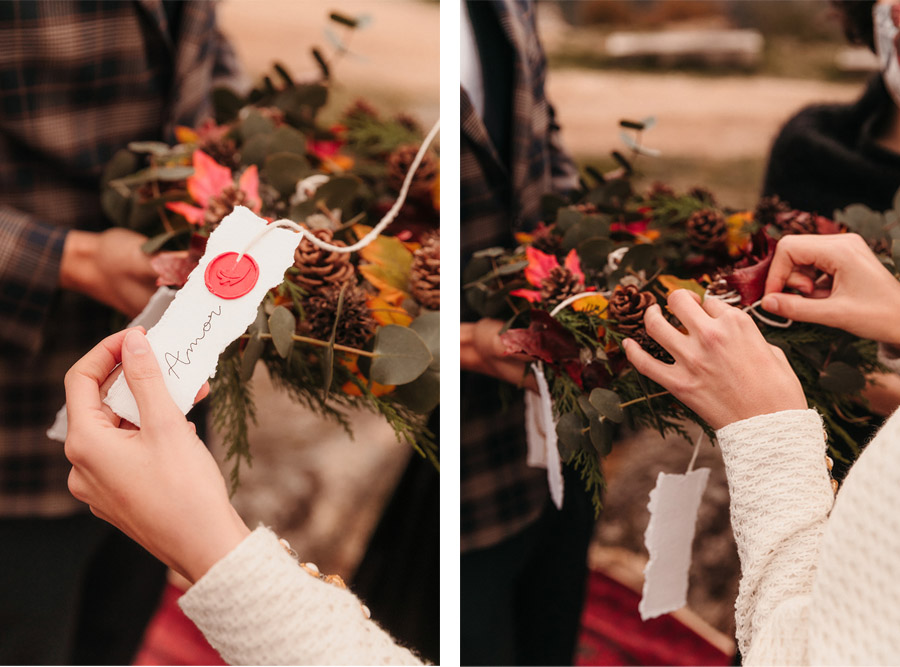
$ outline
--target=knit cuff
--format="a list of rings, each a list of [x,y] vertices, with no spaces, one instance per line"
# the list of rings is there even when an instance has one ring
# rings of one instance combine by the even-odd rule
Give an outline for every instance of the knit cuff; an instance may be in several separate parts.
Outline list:
[[[830,509],[834,496],[825,460],[827,444],[822,418],[815,410],[788,410],[745,419],[717,430],[717,438],[722,450],[731,497],[732,520],[758,521],[773,516],[773,504],[783,503],[788,506],[800,499],[804,505],[812,504]]]
[[[410,652],[397,646],[386,633],[365,617],[358,599],[351,593],[310,575],[285,551],[272,531],[260,526],[207,572],[179,601],[180,606],[227,662],[234,664],[296,665],[305,664],[421,664]]]

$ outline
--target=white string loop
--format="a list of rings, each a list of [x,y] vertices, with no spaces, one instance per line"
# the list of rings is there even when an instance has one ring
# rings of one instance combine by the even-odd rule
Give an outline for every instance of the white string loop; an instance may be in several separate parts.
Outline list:
[[[315,246],[328,251],[340,253],[350,253],[355,252],[367,246],[379,236],[387,226],[395,220],[406,200],[415,173],[424,158],[426,152],[437,135],[440,125],[439,118],[425,138],[412,162],[401,187],[398,197],[391,208],[375,226],[364,236],[355,243],[348,246],[338,246],[324,241],[315,236],[310,230],[288,219],[282,219],[268,225],[250,240],[238,256],[236,262],[240,261],[245,253],[265,235],[274,228],[287,228],[295,231],[308,240]]]
[[[784,321],[773,320],[756,309],[761,305],[762,299],[740,309],[748,313],[764,324],[777,328],[788,328],[793,324],[793,320],[788,319]],[[724,294],[712,294],[708,287],[703,298],[712,298],[720,300],[731,306],[739,307],[741,298],[737,291],[732,290]]]

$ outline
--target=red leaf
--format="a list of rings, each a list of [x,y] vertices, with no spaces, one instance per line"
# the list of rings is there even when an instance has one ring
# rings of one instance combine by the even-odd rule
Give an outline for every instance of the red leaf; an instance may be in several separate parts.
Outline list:
[[[735,290],[740,294],[742,306],[750,306],[763,297],[765,283],[769,268],[774,255],[776,241],[762,232],[754,236],[753,245],[755,252],[742,259],[736,266],[730,274],[724,276],[729,288]]]
[[[816,222],[817,234],[835,234],[842,233],[847,230],[839,224],[832,220],[823,216],[816,216],[815,220]]]
[[[197,259],[191,257],[189,251],[175,251],[173,252],[160,252],[150,258],[151,266],[158,273],[157,286],[173,286],[180,287],[185,284],[191,271],[198,265]]]
[[[501,340],[505,346],[507,354],[525,354],[555,365],[561,365],[568,360],[579,360],[579,348],[573,336],[560,324],[547,313],[540,310],[531,310],[531,323],[527,329],[511,329],[501,335]]]

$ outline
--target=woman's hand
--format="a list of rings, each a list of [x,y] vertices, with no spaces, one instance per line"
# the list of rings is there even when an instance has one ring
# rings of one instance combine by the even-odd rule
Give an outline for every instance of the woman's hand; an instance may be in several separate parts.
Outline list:
[[[900,283],[879,261],[861,237],[855,234],[785,236],[778,242],[766,283],[762,307],[769,312],[794,320],[817,323],[842,329],[859,336],[892,345],[900,344]],[[800,291],[802,295],[780,293],[786,286]]]
[[[69,478],[69,489],[75,497],[91,506],[92,513],[116,526],[173,569],[194,582],[245,538],[249,531],[229,502],[225,484],[215,461],[169,394],[154,356],[142,331],[133,328],[106,338],[69,370],[65,379],[68,419],[68,435],[65,445],[66,456],[73,465]],[[101,400],[101,388],[119,361],[139,409],[142,425],[140,429],[119,420]]]
[[[686,335],[674,327],[664,318],[658,304],[646,310],[645,319],[646,332],[670,353],[675,360],[675,364],[666,364],[649,355],[631,338],[623,342],[626,355],[637,371],[663,386],[716,430],[734,422],[763,414],[808,407],[801,385],[781,350],[768,344],[749,315],[717,299],[707,298],[701,307],[695,295],[686,290],[676,290],[668,299],[669,308],[688,330]]]

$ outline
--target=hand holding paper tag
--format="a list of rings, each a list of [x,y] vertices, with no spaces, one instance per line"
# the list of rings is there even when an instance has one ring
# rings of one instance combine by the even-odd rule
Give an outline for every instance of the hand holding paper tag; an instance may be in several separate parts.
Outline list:
[[[229,344],[243,333],[256,317],[258,306],[268,291],[282,281],[285,270],[291,265],[298,238],[294,232],[274,227],[267,229],[268,223],[243,207],[237,207],[209,237],[205,254],[160,320],[146,335],[162,372],[166,385],[173,399],[184,414],[188,411],[198,390],[206,380],[214,375],[219,355]],[[117,415],[140,426],[140,414],[125,379],[121,377],[113,384],[105,401]]]

